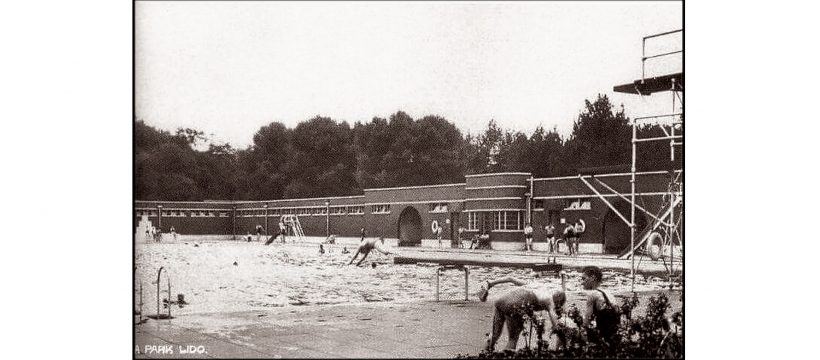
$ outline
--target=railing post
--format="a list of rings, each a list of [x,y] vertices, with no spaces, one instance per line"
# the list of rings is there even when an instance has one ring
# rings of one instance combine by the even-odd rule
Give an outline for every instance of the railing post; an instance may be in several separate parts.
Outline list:
[[[469,293],[468,288],[469,290],[468,276],[469,278],[469,268],[465,267],[463,267],[463,268],[465,272],[465,301],[468,301],[469,299],[468,295]]]
[[[438,267],[436,270],[436,280],[435,297],[435,301],[438,302],[439,300],[439,282],[441,267]]]

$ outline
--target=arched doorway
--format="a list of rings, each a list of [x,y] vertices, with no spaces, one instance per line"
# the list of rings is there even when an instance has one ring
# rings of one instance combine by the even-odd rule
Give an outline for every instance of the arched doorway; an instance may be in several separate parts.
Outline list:
[[[628,249],[630,245],[630,227],[610,208],[605,215],[603,224],[604,252],[611,254],[619,254]],[[630,219],[631,209],[630,204],[624,201],[618,201],[614,206],[626,219]],[[646,218],[636,207],[636,237],[646,226]]]
[[[420,246],[422,237],[422,221],[420,213],[414,208],[410,206],[404,209],[399,216],[398,227],[398,232],[399,246]]]

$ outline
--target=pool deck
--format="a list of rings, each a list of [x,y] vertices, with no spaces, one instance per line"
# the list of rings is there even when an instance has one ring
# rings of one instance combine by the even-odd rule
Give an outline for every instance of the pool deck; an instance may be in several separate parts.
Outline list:
[[[150,320],[135,327],[137,358],[452,358],[460,354],[478,354],[481,350],[492,322],[492,304],[472,301],[421,301],[413,303],[381,303],[333,306],[285,307],[266,311],[185,315],[169,320]],[[680,291],[670,292],[670,303],[674,311],[681,308]],[[568,304],[582,305],[583,299],[580,293],[569,293]],[[205,351],[198,354],[181,354],[179,350],[190,347]],[[498,349],[505,343],[506,329],[499,342]]]
[[[170,320],[149,320],[135,326],[135,358],[452,358],[459,354],[478,354],[492,325],[492,304],[476,301],[472,292],[469,301],[447,300],[435,303],[432,292],[429,297],[410,303],[383,302],[328,306],[292,306],[250,311],[180,315]],[[549,255],[542,252],[421,248],[400,248],[401,255],[437,259],[459,259],[516,262],[540,262]],[[631,260],[618,260],[612,255],[583,254],[576,257],[557,255],[557,262],[567,268],[595,265],[605,268],[630,270]],[[638,272],[665,272],[665,266],[661,262],[643,258]],[[568,304],[582,305],[584,295],[571,291],[568,295]],[[670,298],[673,309],[680,309],[680,290],[671,292]],[[190,346],[205,353],[184,354],[179,351]],[[682,264],[675,262],[675,270],[682,271]],[[296,246],[316,246],[315,243],[303,243]],[[344,244],[330,246],[335,251]],[[498,348],[504,344],[505,332]]]

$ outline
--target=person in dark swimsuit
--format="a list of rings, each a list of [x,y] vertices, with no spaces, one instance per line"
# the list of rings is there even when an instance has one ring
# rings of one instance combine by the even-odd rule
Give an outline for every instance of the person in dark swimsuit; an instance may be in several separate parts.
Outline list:
[[[564,230],[565,239],[568,250],[568,255],[573,255],[575,248],[575,243],[577,240],[575,229],[574,225],[568,224]]]
[[[548,243],[549,253],[553,253],[555,250],[557,246],[555,238],[555,226],[550,223],[550,224],[546,225],[545,228],[547,243]]]
[[[620,310],[612,301],[613,297],[609,294],[599,288],[603,275],[601,269],[595,266],[587,266],[582,269],[581,285],[587,292],[586,310],[584,314],[584,325],[597,329],[599,335],[604,341],[609,342],[613,339],[617,332],[620,321]],[[595,325],[591,326],[593,321],[595,321]]]

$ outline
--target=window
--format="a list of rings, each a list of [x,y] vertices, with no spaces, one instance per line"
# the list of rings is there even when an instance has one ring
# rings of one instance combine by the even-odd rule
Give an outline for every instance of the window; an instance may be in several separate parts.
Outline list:
[[[591,201],[587,199],[577,198],[575,199],[567,199],[564,210],[591,210]]]
[[[477,212],[469,212],[468,215],[468,219],[467,230],[478,230],[479,218],[479,213]]]
[[[522,213],[519,211],[498,211],[493,213],[493,230],[522,230]]]
[[[342,206],[335,206],[330,208],[330,213],[333,215],[344,215],[346,212],[346,207]]]
[[[533,209],[538,210],[543,210],[544,208],[544,200],[542,199],[536,199],[538,200],[533,200],[533,206],[532,204]]]
[[[430,203],[432,204],[428,204],[430,213],[446,213],[448,210],[448,204],[446,203]]]
[[[348,208],[348,214],[353,215],[357,215],[364,214],[364,206],[351,206],[349,207]]]
[[[229,217],[229,213],[226,211],[220,211],[219,213],[219,217]]]
[[[371,212],[371,213],[376,214],[389,214],[390,212],[390,205],[388,204],[380,204],[378,205],[372,205]]]
[[[312,215],[326,215],[327,213],[327,208],[325,207],[318,207],[314,208],[311,209],[313,209],[312,213],[314,214]]]

